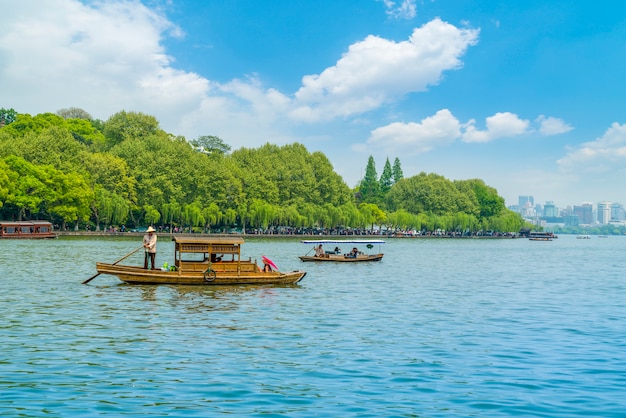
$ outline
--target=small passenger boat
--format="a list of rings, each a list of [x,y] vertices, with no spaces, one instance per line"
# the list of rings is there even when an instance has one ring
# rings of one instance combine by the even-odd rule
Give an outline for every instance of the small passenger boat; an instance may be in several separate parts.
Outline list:
[[[175,244],[174,257],[174,265],[155,270],[144,269],[143,266],[130,266],[97,262],[96,267],[98,274],[107,274],[112,275],[129,284],[174,284],[197,285],[227,285],[250,284],[291,284],[299,282],[307,273],[303,271],[280,272],[272,269],[262,269],[250,259],[241,259],[241,246],[245,241],[239,237],[230,238],[210,237],[199,238],[179,237],[174,236],[173,240]]]
[[[304,262],[355,262],[378,261],[382,260],[384,254],[380,252],[380,245],[386,242],[382,240],[303,240],[302,243],[307,244],[313,244],[313,248],[306,255],[298,257]],[[379,253],[363,253],[358,247],[363,245],[369,250],[374,249],[374,244],[379,244]],[[352,247],[350,251],[342,252],[338,245]],[[330,251],[322,249],[325,244],[335,248]]]
[[[558,238],[558,236],[551,232],[543,232],[531,231],[529,234],[529,240],[534,241],[551,241],[554,239]]]
[[[42,221],[0,221],[0,238],[21,239],[31,239],[56,238],[56,234],[53,231],[53,227],[50,222]]]

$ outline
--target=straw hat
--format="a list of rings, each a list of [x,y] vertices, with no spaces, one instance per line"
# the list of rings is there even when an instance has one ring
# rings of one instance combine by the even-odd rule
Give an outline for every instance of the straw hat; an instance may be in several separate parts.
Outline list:
[[[146,232],[155,232],[155,229],[151,226],[149,226]]]

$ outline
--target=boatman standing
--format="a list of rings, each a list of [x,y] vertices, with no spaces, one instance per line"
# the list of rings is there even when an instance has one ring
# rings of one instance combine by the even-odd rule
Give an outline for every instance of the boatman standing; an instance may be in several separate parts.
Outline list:
[[[150,259],[151,269],[154,270],[155,268],[156,247],[157,241],[157,235],[155,234],[155,230],[151,225],[147,230],[143,238],[143,246],[145,250],[144,269],[148,269],[148,259]]]

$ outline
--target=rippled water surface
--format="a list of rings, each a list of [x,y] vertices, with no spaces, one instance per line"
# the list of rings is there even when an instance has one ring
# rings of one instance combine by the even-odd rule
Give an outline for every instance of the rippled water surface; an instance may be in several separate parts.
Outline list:
[[[299,285],[259,287],[128,286],[109,276],[99,276],[87,285],[80,283],[95,273],[95,260],[113,262],[140,246],[138,239],[64,238],[47,241],[0,241],[0,332],[0,416],[122,416],[126,415],[200,417],[227,414],[249,416],[423,416],[626,416],[626,382],[626,237],[580,240],[567,235],[549,243],[514,240],[390,239],[382,246],[384,261],[370,264],[302,264],[297,257],[311,248],[292,239],[248,239],[242,252],[259,261],[266,254],[283,270],[304,269],[309,273]],[[161,236],[157,263],[172,262],[173,244]],[[140,263],[140,253],[126,261]]]

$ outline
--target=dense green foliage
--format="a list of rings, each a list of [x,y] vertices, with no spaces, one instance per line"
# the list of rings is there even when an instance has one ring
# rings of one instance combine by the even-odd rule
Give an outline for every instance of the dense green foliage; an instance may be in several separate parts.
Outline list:
[[[394,229],[465,231],[491,230],[516,231],[524,224],[521,218],[504,207],[504,201],[495,190],[479,180],[450,181],[439,175],[423,173],[404,179],[399,159],[395,159],[393,166],[386,160],[381,177],[377,177],[374,158],[369,157],[364,178],[356,190],[351,190],[335,171],[327,157],[319,152],[310,153],[303,145],[296,143],[283,146],[268,144],[255,149],[242,148],[234,151],[218,137],[207,135],[191,141],[164,132],[155,118],[141,113],[120,111],[105,121],[94,120],[82,109],[71,108],[34,116],[1,109],[4,125],[0,130],[0,219],[47,219],[63,227],[92,227],[98,229],[124,225],[128,227],[158,225],[165,228],[182,227],[198,230],[263,229],[275,227],[334,229],[338,227],[366,229],[378,225]]]

